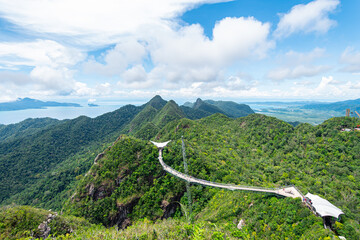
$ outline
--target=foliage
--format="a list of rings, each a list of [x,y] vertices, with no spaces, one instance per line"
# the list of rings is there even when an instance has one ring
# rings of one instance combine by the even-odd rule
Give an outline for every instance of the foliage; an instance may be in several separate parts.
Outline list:
[[[38,227],[42,222],[46,221],[49,214],[56,214],[50,211],[35,208],[27,206],[18,206],[12,205],[0,208],[0,239],[16,239],[30,237],[38,237],[42,235]],[[79,228],[89,227],[91,226],[87,221],[83,219],[70,216],[62,216],[58,215],[48,224],[51,229],[52,236],[63,235],[69,233]]]
[[[94,150],[98,152],[104,149],[103,143],[113,142],[119,134],[124,126],[134,117],[140,108],[129,105],[116,110],[93,119],[84,116],[71,120],[62,121],[54,125],[42,128],[32,134],[26,134],[8,141],[0,142],[0,204],[7,204],[13,201],[19,204],[30,204],[35,206],[50,207],[54,207],[52,199],[64,194],[70,184],[75,182],[75,177],[85,173],[89,168],[95,156],[92,156]],[[73,160],[76,155],[82,157],[76,161]],[[42,190],[44,185],[48,185],[47,189]],[[57,202],[57,208],[61,203]],[[47,191],[51,188],[50,192]]]
[[[58,237],[63,239],[92,238],[159,239],[330,239],[338,234],[350,239],[359,239],[360,203],[360,132],[341,132],[341,127],[359,124],[357,119],[343,117],[330,119],[319,125],[300,124],[296,127],[272,117],[255,114],[233,120],[220,113],[195,121],[183,118],[181,109],[172,101],[166,103],[156,96],[154,101],[139,107],[130,106],[120,109],[114,121],[114,113],[92,120],[84,117],[59,124],[51,128],[36,132],[37,139],[28,137],[0,144],[0,151],[13,160],[19,157],[19,165],[0,156],[0,173],[4,184],[0,188],[5,194],[9,194],[8,186],[15,188],[27,187],[27,191],[21,192],[11,198],[15,200],[29,198],[31,205],[49,206],[54,199],[59,208],[64,198],[71,195],[76,176],[78,180],[75,192],[66,203],[63,210],[66,214],[84,217],[93,223],[122,228],[133,225],[117,233],[115,228],[106,229],[101,226],[92,226],[89,231],[80,228],[75,233]],[[195,185],[191,186],[193,200],[192,223],[187,223],[179,205],[186,205],[185,183],[165,172],[158,161],[158,150],[150,142],[136,138],[152,139],[158,142],[172,140],[163,153],[164,161],[176,170],[183,172],[181,149],[181,136],[184,136],[190,175],[210,181],[265,187],[277,187],[294,184],[304,193],[309,192],[324,197],[345,212],[345,217],[335,225],[334,232],[323,229],[321,218],[316,217],[296,199],[286,199],[257,193],[241,192],[231,192]],[[26,180],[17,181],[5,174],[5,168],[18,177],[22,170]],[[121,135],[111,147],[106,148],[112,137],[119,132],[128,132],[131,136]],[[103,155],[92,165],[94,157],[105,149]],[[59,138],[46,138],[47,134],[57,132]],[[236,227],[241,218],[246,222],[240,230]],[[71,136],[64,136],[66,131],[60,130],[58,126],[66,127]],[[42,160],[47,169],[35,169]],[[35,184],[29,184],[35,174],[39,174]],[[100,129],[102,137],[93,137],[94,132]],[[65,155],[60,158],[58,153]]]
[[[242,117],[244,117],[250,114],[253,114],[254,112],[248,105],[244,104],[240,104],[230,101],[221,101],[205,100],[205,102],[213,105],[218,107],[219,108],[224,111],[227,116],[235,118]]]
[[[295,128],[284,122],[271,117],[256,114],[233,120],[219,113],[209,117],[196,121],[185,119],[170,122],[156,136],[157,141],[173,140],[164,151],[164,161],[177,170],[183,171],[181,152],[181,135],[186,139],[189,173],[195,177],[212,181],[264,187],[278,187],[295,183],[304,194],[308,191],[323,196],[344,211],[347,217],[342,220],[347,238],[356,239],[359,235],[358,223],[360,219],[359,208],[359,166],[359,132],[340,132],[341,126],[353,120],[346,118],[333,118],[316,127],[306,124],[300,124]],[[183,195],[185,183],[164,172],[157,160],[157,149],[147,142],[123,136],[106,154],[99,164],[93,166],[90,172],[79,185],[74,199],[67,204],[66,209],[69,214],[88,217],[95,223],[102,223],[108,226],[114,225],[123,226],[118,215],[133,222],[145,217],[154,220],[171,216],[178,217],[182,215],[178,204],[174,204],[175,209],[166,208],[179,199],[182,204],[186,204],[187,200]],[[215,190],[196,185],[191,187],[193,198],[193,214],[199,220],[206,219],[216,224],[227,224],[233,228],[242,216],[249,224],[239,233],[233,236],[255,238],[252,232],[256,232],[258,238],[270,239],[285,236],[305,239],[312,234],[319,238],[334,234],[323,230],[322,220],[312,215],[310,211],[302,206],[298,200],[276,198],[247,193],[228,193],[225,197],[221,198]],[[248,208],[250,204],[246,198],[255,202],[254,207]],[[211,209],[213,216],[209,216],[206,209]],[[230,196],[234,194],[239,204]],[[214,201],[214,196],[222,201]],[[93,187],[95,194],[90,194]]]
[[[36,132],[45,128],[46,127],[52,127],[57,124],[61,122],[61,121],[55,119],[49,118],[41,118],[33,119],[29,118],[19,123],[6,125],[0,125],[0,142],[4,142],[6,140],[11,140],[18,137],[22,137],[35,134]]]

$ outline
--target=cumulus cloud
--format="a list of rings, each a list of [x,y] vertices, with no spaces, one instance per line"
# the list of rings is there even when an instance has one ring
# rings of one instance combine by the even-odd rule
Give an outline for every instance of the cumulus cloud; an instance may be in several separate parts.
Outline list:
[[[358,89],[356,89],[356,86],[360,87],[358,83],[355,83],[351,81],[343,82],[345,81],[338,80],[332,76],[323,76],[319,81],[315,82],[310,85],[306,85],[302,86],[297,84],[296,87],[290,88],[290,91],[284,97],[291,97],[310,98],[308,97],[317,98],[327,98],[331,99],[338,98],[347,98],[345,99],[354,98],[358,98]]]
[[[213,39],[211,40],[204,35],[203,29],[200,25],[196,24],[184,27],[177,31],[165,31],[157,38],[157,42],[151,54],[155,63],[180,64],[184,66],[213,65],[225,65],[237,60],[251,56],[264,57],[268,49],[273,47],[273,43],[266,38],[268,38],[270,23],[263,23],[251,17],[247,18],[241,17],[239,18],[225,18],[215,24],[213,31]]]
[[[6,67],[7,66],[33,66],[44,65],[52,67],[72,66],[81,60],[86,56],[80,51],[74,48],[66,47],[62,45],[57,42],[50,40],[43,40],[39,39],[34,41],[28,42],[0,42],[0,66]]]
[[[270,71],[267,75],[268,78],[278,81],[286,79],[296,79],[304,77],[309,77],[317,75],[326,71],[329,70],[329,66],[310,66],[300,65],[293,68],[281,68]]]
[[[282,55],[281,67],[270,71],[267,73],[266,77],[271,79],[275,81],[281,81],[287,79],[297,79],[305,77],[310,77],[315,76],[321,73],[328,71],[332,67],[325,65],[314,65],[314,60],[322,58],[325,54],[325,49],[316,48],[312,51],[307,53],[301,53],[293,51],[288,51],[283,57]]]
[[[133,67],[124,72],[122,76],[125,82],[129,83],[136,82],[142,82],[146,81],[147,75],[147,74],[143,66],[141,65],[137,65]]]
[[[185,11],[204,3],[225,2],[220,0],[155,0],[151,1],[137,0],[129,1],[107,0],[98,1],[78,0],[62,0],[58,1],[50,0],[14,0],[10,1],[4,0],[0,0],[0,15],[10,22],[28,30],[42,34],[44,33],[68,37],[66,40],[76,44],[88,44],[96,46],[115,43],[125,35],[136,33],[141,26],[148,26],[167,25],[167,21],[180,15]]]
[[[270,24],[261,22],[251,17],[247,18],[239,17],[241,18],[226,18],[216,23],[213,29],[213,38],[210,39],[204,35],[203,28],[197,24],[186,26],[176,31],[167,29],[160,30],[156,38],[149,42],[150,55],[156,67],[155,72],[163,72],[163,78],[173,82],[192,82],[213,81],[218,80],[221,69],[247,58],[261,58],[266,56],[268,50],[275,45],[268,39]]]
[[[300,32],[309,33],[313,32],[320,33],[325,33],[332,27],[336,25],[336,21],[330,19],[329,14],[333,12],[341,2],[338,0],[316,0],[306,4],[300,4],[293,7],[288,13],[284,14],[280,14],[280,20],[276,29],[274,35],[279,38],[283,37],[287,37],[292,34]]]
[[[150,29],[143,29],[141,37],[137,38],[129,38],[129,44],[126,42],[118,45],[103,55],[103,63],[92,59],[83,65],[86,71],[107,76],[112,75],[119,75],[120,79],[117,85],[122,89],[142,89],[155,86],[167,89],[180,88],[184,85],[188,85],[197,82],[211,82],[219,80],[223,82],[226,77],[223,73],[223,69],[245,59],[257,59],[265,57],[268,50],[274,46],[273,42],[268,39],[270,24],[261,22],[251,17],[247,18],[226,18],[216,23],[213,29],[213,38],[209,39],[200,25],[195,24],[178,28],[169,28],[157,27]],[[146,71],[144,66],[150,58],[153,67]]]
[[[5,83],[15,85],[25,85],[32,81],[31,80],[29,76],[26,74],[21,72],[5,71],[0,71],[0,83],[4,84]]]
[[[350,47],[349,47],[345,49],[340,58],[340,62],[346,65],[346,66],[342,68],[342,71],[354,73],[356,73],[360,72],[360,52]]]
[[[32,85],[33,90],[47,89],[58,93],[71,92],[74,84],[72,67],[85,58],[85,54],[78,50],[77,49],[64,46],[54,41],[48,40],[37,40],[29,42],[0,42],[0,65],[7,69],[10,65],[16,68],[29,68],[30,73],[26,75],[20,71],[4,71],[1,73],[3,82],[11,82],[12,85],[22,86],[27,85]]]
[[[109,50],[103,55],[103,59],[100,59],[105,63],[100,63],[93,58],[84,63],[83,68],[86,73],[93,74],[93,73],[107,76],[118,75],[122,73],[129,65],[141,63],[146,53],[145,46],[139,42],[136,38],[124,38],[113,48]]]

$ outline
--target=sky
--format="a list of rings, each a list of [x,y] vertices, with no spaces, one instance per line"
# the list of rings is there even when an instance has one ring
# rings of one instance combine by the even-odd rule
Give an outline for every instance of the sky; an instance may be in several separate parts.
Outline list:
[[[131,101],[148,99],[158,94],[166,99],[183,100],[193,100],[197,98],[243,101],[258,100],[314,100],[335,101],[360,98],[360,1],[356,0],[271,0],[236,0],[232,1],[210,0],[65,0],[0,0],[0,103],[26,97],[44,100],[79,100],[93,102],[118,99]]]

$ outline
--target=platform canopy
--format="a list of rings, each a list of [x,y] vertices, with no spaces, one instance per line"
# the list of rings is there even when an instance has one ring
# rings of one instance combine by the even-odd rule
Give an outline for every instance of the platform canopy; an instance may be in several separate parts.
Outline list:
[[[330,216],[337,218],[339,218],[339,215],[344,214],[341,209],[340,209],[332,204],[327,200],[316,195],[309,193],[308,193],[304,196],[310,199],[313,207],[315,208],[315,210],[321,217]]]

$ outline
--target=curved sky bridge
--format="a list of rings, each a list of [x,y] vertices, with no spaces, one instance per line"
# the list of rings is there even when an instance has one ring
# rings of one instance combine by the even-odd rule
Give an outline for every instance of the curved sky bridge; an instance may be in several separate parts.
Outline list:
[[[342,210],[338,208],[325,199],[313,194],[308,193],[304,196],[295,186],[287,186],[279,188],[267,188],[248,186],[242,186],[231,184],[218,183],[196,178],[187,174],[182,173],[174,169],[169,166],[163,161],[162,152],[164,148],[170,141],[162,143],[159,143],[151,141],[154,145],[158,147],[159,151],[159,155],[158,159],[164,170],[176,177],[188,182],[202,185],[207,186],[221,188],[231,190],[239,190],[273,194],[286,197],[297,198],[299,197],[311,210],[314,214],[323,218],[325,228],[332,229],[332,225],[334,224],[335,220],[339,220],[339,216],[343,214]]]
[[[170,141],[163,143],[158,143],[151,141],[151,142],[158,147],[159,151],[159,155],[158,159],[164,170],[173,175],[181,179],[190,183],[200,184],[201,185],[220,188],[231,190],[240,190],[247,191],[260,192],[274,194],[286,197],[290,197],[295,198],[299,197],[303,200],[303,194],[294,186],[288,186],[280,188],[264,188],[260,187],[242,186],[231,184],[218,183],[196,178],[192,176],[182,173],[174,169],[169,166],[163,161],[162,152],[164,148]]]

